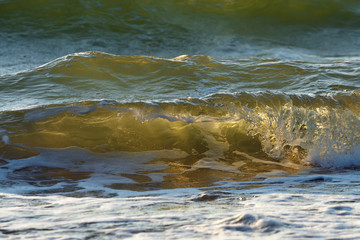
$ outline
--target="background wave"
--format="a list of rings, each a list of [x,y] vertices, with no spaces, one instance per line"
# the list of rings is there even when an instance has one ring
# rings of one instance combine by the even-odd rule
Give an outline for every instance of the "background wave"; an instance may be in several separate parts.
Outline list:
[[[318,60],[318,57],[358,57],[360,48],[359,33],[359,2],[349,0],[317,1],[313,0],[299,1],[247,1],[214,1],[210,0],[184,1],[143,0],[131,1],[44,1],[40,0],[30,1],[0,1],[0,50],[2,74],[31,68],[67,54],[86,51],[97,51],[108,52],[119,55],[151,55],[167,58],[172,58],[182,54],[207,55],[218,58],[237,58],[260,57]]]
[[[35,105],[43,105],[76,102],[80,100],[106,99],[121,101],[167,101],[190,97],[200,98],[214,93],[226,93],[230,94],[238,92],[275,91],[291,94],[323,94],[357,90],[360,86],[358,79],[360,65],[359,61],[345,61],[318,63],[277,59],[256,59],[238,60],[234,59],[226,60],[217,59],[207,56],[193,56],[185,55],[172,59],[167,59],[155,57],[131,56],[120,56],[96,52],[86,52],[64,56],[35,69],[14,74],[0,76],[0,89],[3,101],[0,102],[0,110],[7,110],[27,107]]]

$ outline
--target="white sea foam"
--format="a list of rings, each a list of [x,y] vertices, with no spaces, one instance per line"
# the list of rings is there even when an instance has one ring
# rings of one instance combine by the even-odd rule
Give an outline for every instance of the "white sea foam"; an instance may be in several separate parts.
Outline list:
[[[59,238],[70,238],[151,239],[241,239],[245,238],[258,239],[295,239],[318,238],[326,239],[336,236],[343,239],[356,239],[360,237],[360,231],[358,227],[360,223],[360,202],[357,189],[359,173],[354,171],[348,171],[343,173],[325,174],[312,174],[296,175],[289,177],[269,178],[264,182],[233,183],[214,189],[183,189],[143,192],[117,191],[118,196],[111,198],[94,198],[90,197],[76,198],[56,195],[46,196],[27,196],[15,194],[0,193],[0,229],[2,237],[15,238],[19,237],[40,239]],[[251,188],[259,184],[263,184],[261,188]]]
[[[309,154],[309,160],[312,164],[323,167],[324,168],[332,169],[355,168],[359,168],[360,166],[360,146],[357,146],[352,149],[348,151],[344,152],[338,153],[334,151],[325,152],[325,153],[315,148],[310,151]]]

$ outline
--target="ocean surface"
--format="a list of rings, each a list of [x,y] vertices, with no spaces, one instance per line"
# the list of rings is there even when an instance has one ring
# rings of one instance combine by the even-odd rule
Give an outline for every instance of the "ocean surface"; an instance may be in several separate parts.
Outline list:
[[[17,239],[334,239],[360,239],[360,2],[352,0],[185,0],[0,0],[0,238]]]

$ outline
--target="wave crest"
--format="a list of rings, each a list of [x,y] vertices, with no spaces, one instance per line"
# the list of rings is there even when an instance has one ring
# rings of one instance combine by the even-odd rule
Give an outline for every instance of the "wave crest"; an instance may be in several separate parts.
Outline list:
[[[245,93],[234,95],[218,94],[202,99],[190,98],[175,102],[154,102],[120,103],[108,101],[94,102],[83,102],[66,105],[53,105],[26,110],[5,112],[1,113],[1,123],[2,135],[9,139],[12,144],[19,144],[33,148],[65,148],[75,146],[97,152],[114,152],[118,151],[133,152],[179,149],[187,154],[234,162],[239,152],[249,156],[267,159],[271,161],[303,165],[316,165],[330,167],[344,167],[359,166],[358,159],[348,163],[330,163],[333,156],[357,154],[360,138],[359,95],[355,92],[326,96],[289,95],[265,93],[251,94]]]

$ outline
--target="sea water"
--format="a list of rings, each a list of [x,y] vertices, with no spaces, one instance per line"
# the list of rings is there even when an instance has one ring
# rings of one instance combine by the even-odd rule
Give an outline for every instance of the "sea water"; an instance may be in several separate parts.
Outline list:
[[[350,0],[260,1],[168,0],[104,1],[41,1],[2,0],[0,7],[0,237],[14,239],[264,239],[353,239],[360,238],[360,190],[360,79],[360,40],[359,2]]]

